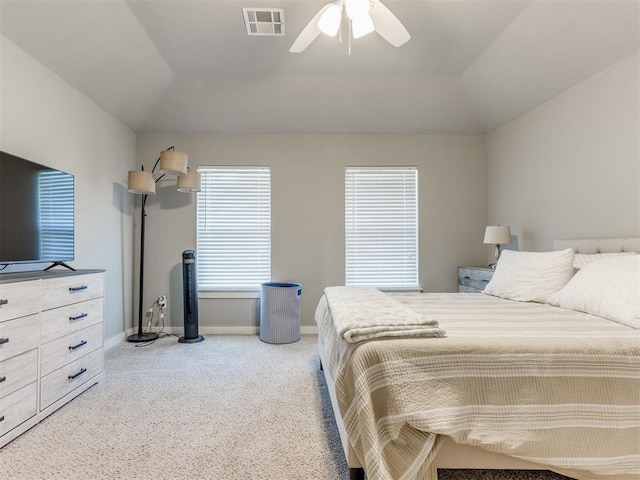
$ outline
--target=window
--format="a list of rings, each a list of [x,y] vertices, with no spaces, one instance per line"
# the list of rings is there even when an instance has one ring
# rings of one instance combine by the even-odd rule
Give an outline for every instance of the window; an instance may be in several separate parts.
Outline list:
[[[418,276],[418,228],[417,205],[417,167],[347,167],[345,177],[346,285],[372,286],[390,289],[419,289]]]
[[[197,216],[198,290],[258,290],[261,283],[270,281],[271,224],[270,167],[207,167],[198,168],[201,175],[201,191],[198,195]]]
[[[40,258],[52,261],[74,259],[74,179],[71,175],[55,170],[38,171],[38,182],[40,237]]]

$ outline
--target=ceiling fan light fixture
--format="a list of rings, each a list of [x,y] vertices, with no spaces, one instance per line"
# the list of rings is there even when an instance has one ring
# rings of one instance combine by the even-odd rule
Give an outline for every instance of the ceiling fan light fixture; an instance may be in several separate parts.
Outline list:
[[[352,34],[354,39],[357,39],[370,33],[374,31],[374,25],[371,18],[368,14],[366,15],[352,20]]]
[[[324,12],[317,22],[318,27],[323,33],[332,37],[336,35],[340,27],[342,16],[342,6],[337,4],[337,2],[330,5]]]
[[[395,47],[399,47],[407,42],[412,37],[404,26],[392,12],[379,0],[332,0],[321,8],[306,25],[291,46],[288,52],[295,53],[301,53],[323,32],[330,36],[339,33],[343,15],[345,11],[349,21],[349,53],[352,39],[361,37],[374,30],[381,37]]]
[[[369,0],[346,0],[346,10],[348,18],[354,21],[362,18],[369,15]]]

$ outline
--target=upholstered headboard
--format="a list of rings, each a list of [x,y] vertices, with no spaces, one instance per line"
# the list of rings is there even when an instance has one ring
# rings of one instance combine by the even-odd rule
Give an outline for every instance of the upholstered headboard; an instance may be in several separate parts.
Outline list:
[[[626,252],[640,252],[640,237],[628,237],[626,238],[581,239],[559,240],[554,240],[554,250],[562,250],[568,248],[572,248],[575,253],[586,254]]]

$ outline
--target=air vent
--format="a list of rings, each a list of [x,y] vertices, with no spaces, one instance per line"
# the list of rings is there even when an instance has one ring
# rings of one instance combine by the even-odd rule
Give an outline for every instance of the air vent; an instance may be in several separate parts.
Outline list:
[[[269,36],[284,36],[284,9],[274,8],[243,8],[243,15],[248,35]]]

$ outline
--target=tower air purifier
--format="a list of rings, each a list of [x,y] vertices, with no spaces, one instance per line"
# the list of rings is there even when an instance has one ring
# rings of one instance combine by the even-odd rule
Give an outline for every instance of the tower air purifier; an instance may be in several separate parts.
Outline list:
[[[198,300],[197,273],[196,252],[193,250],[185,250],[182,254],[183,288],[184,322],[184,335],[177,340],[181,343],[195,343],[203,341],[204,337],[198,334]]]

